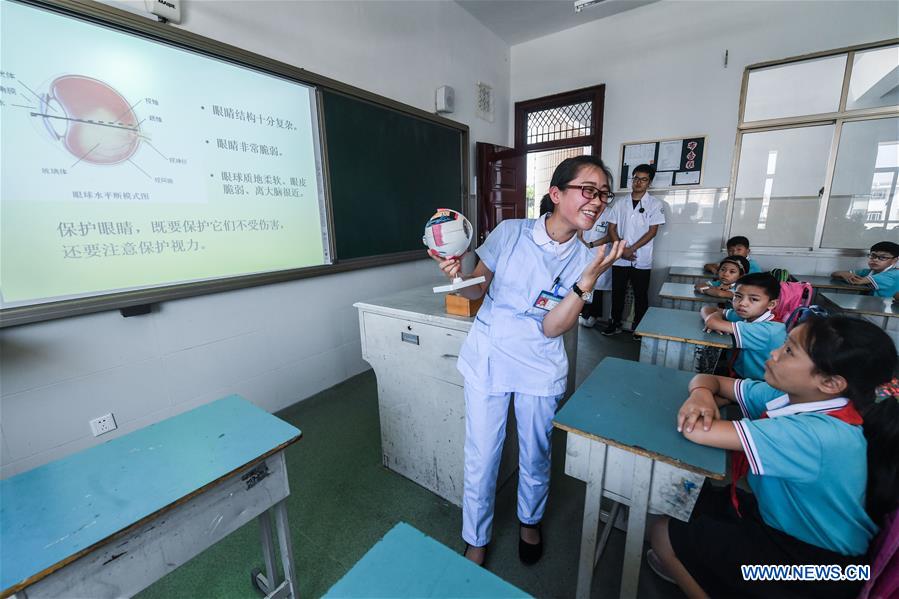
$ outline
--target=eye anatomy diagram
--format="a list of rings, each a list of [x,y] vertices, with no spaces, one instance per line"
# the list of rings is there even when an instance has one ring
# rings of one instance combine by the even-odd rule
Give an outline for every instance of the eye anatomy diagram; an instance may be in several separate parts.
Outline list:
[[[142,139],[139,122],[131,106],[123,96],[111,86],[99,80],[80,75],[67,75],[55,78],[49,85],[46,93],[39,94],[40,112],[32,112],[31,116],[40,118],[53,139],[61,142],[76,160],[98,165],[115,165],[130,159],[138,151]]]

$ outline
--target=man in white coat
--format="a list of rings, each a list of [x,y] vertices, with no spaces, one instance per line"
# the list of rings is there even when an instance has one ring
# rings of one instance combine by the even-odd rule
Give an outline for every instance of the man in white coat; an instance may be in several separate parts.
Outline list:
[[[601,332],[605,335],[613,335],[622,331],[621,323],[628,281],[633,286],[635,309],[633,325],[635,329],[648,308],[648,294],[652,263],[653,240],[665,219],[662,202],[647,192],[656,171],[651,165],[642,164],[634,168],[631,193],[616,201],[608,212],[609,234],[611,241],[625,240],[626,247],[621,258],[614,263],[612,270],[612,299],[611,318],[607,327]]]

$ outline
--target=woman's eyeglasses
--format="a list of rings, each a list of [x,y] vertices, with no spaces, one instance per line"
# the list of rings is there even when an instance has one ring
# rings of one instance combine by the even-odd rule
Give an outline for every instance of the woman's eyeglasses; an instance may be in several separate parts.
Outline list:
[[[602,203],[607,205],[611,204],[615,196],[611,191],[597,189],[596,187],[589,185],[575,185],[567,185],[566,188],[577,188],[581,190],[582,197],[589,200],[599,198]]]
[[[788,332],[797,326],[805,322],[811,318],[825,318],[829,317],[828,311],[815,304],[810,306],[801,306],[795,309],[786,320],[785,327]]]

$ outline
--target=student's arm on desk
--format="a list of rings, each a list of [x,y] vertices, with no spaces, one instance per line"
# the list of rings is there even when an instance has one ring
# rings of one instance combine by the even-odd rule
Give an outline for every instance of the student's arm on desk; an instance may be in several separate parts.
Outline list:
[[[445,260],[433,254],[429,249],[429,254],[434,260],[438,262],[441,270],[451,280],[458,276],[464,279],[474,278],[481,276],[485,276],[485,282],[461,289],[457,292],[468,299],[475,300],[483,297],[489,287],[493,277],[494,273],[487,268],[483,261],[479,261],[472,273],[468,275],[461,275],[461,259],[457,257]]]
[[[545,315],[542,322],[543,332],[547,337],[553,338],[563,334],[576,324],[585,303],[583,299],[570,291],[563,300]],[[598,277],[612,266],[613,262],[620,258],[625,245],[624,241],[615,241],[611,245],[607,253],[605,245],[599,247],[593,260],[584,270],[577,282],[578,287],[583,291],[589,291],[594,289]]]
[[[677,429],[688,439],[699,444],[726,449],[738,450],[742,449],[737,433],[731,422],[720,419],[719,407],[732,403],[735,399],[733,378],[702,374],[694,377],[689,384],[690,395],[678,412]],[[695,427],[700,420],[702,421],[702,427]]]
[[[727,321],[724,317],[722,312],[717,309],[713,312],[706,314],[704,307],[702,313],[705,323],[705,327],[708,331],[729,334],[734,334],[734,323]]]
[[[870,280],[867,276],[860,276],[851,271],[836,271],[831,274],[831,278],[842,280],[850,284],[864,286],[873,286]]]
[[[702,316],[703,321],[711,315],[716,312],[723,312],[715,306],[706,305],[701,308],[700,312],[701,318]]]

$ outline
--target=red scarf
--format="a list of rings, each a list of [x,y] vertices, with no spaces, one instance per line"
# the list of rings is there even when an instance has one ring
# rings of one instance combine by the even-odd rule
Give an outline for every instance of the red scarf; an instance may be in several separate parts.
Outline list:
[[[736,490],[736,483],[745,476],[749,471],[749,462],[744,451],[731,451],[732,478],[732,482],[730,490],[731,502],[737,512],[738,516],[742,517],[739,507],[739,502]],[[862,417],[855,407],[853,403],[850,402],[841,408],[826,412],[825,414],[851,425],[861,425],[863,421]],[[769,417],[766,410],[759,418],[764,419]]]

